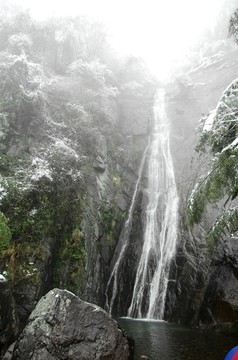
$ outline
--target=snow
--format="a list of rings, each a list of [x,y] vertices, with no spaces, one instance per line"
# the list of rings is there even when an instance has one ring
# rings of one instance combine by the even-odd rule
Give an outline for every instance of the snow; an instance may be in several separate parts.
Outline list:
[[[49,164],[47,160],[42,159],[38,157],[37,157],[33,159],[32,163],[33,171],[32,170],[33,174],[31,176],[31,180],[33,181],[37,181],[41,179],[42,177],[46,177],[47,178],[51,181],[53,180],[50,168],[49,169]]]
[[[37,210],[38,209],[34,208],[29,212],[29,215],[33,217],[37,212]]]
[[[238,146],[238,136],[232,143],[225,147],[222,151],[222,153],[228,150],[229,149],[233,148],[237,146]]]
[[[225,96],[228,90],[232,90],[232,92],[234,91],[237,86],[238,82],[238,78],[237,78],[233,80],[227,87],[223,92],[222,97],[223,98],[224,94]]]
[[[201,59],[201,63],[196,67],[191,69],[188,73],[189,74],[191,74],[199,70],[204,69],[208,67],[216,64],[222,61],[224,56],[225,55],[221,52],[218,53],[213,55],[212,55],[208,57],[204,57]]]
[[[68,146],[64,140],[58,139],[57,141],[56,139],[55,146],[58,150],[62,151],[66,154],[71,155],[69,156],[73,156],[78,159],[78,155],[74,149],[72,147]]]
[[[203,127],[203,131],[210,131],[213,129],[215,122],[219,124],[219,126],[227,121],[229,122],[233,121],[229,119],[227,120],[225,119],[231,116],[235,116],[236,110],[232,109],[234,108],[233,100],[233,96],[236,103],[236,99],[238,90],[238,78],[237,78],[231,82],[223,92],[220,100],[217,105],[215,109],[211,111],[205,122]],[[235,144],[230,144],[229,146],[236,146],[236,142]],[[236,119],[233,120],[236,121]]]
[[[193,189],[189,198],[188,205],[188,207],[192,212],[194,203],[194,198],[196,194],[197,190],[199,186],[199,183],[196,183]]]
[[[204,83],[200,82],[202,83],[195,83],[194,85],[195,89],[197,87],[204,86],[208,83]]]
[[[4,187],[0,184],[0,201],[5,197],[7,193]],[[1,176],[0,179],[1,181]]]
[[[215,108],[214,110],[211,111],[209,115],[205,121],[203,128],[203,131],[211,131],[212,128],[214,123],[216,112]]]
[[[230,146],[234,147],[234,146],[238,145],[238,136],[230,145]]]
[[[0,115],[0,139],[5,139],[7,131],[9,127],[8,118],[8,114],[3,112],[1,112]]]
[[[73,169],[72,169],[66,174],[70,175],[73,180],[74,181],[78,181],[76,180],[82,179],[82,175],[80,171],[73,172]]]
[[[1,273],[0,276],[0,283],[7,282],[7,280]]]

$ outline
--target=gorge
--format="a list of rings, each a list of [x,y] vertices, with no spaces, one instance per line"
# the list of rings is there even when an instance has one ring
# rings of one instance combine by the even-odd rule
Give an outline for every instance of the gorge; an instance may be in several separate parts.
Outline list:
[[[116,56],[107,41],[105,30],[101,25],[78,17],[36,22],[25,12],[16,14],[11,19],[1,17],[0,40],[0,96],[0,274],[0,319],[3,326],[0,342],[4,350],[21,332],[38,301],[53,288],[67,289],[85,301],[100,305],[114,317],[128,317],[137,321],[139,330],[146,318],[146,332],[157,331],[151,320],[162,320],[205,329],[210,328],[229,333],[237,333],[238,310],[238,253],[236,219],[232,217],[233,231],[217,232],[219,238],[209,242],[206,235],[219,224],[218,217],[226,209],[237,209],[237,193],[237,80],[238,50],[231,40],[223,37],[212,37],[196,49],[189,64],[176,70],[164,84],[151,74],[143,60],[134,56]],[[209,176],[210,163],[217,161],[219,155],[223,158],[219,165],[223,172],[219,182],[228,185],[219,201],[215,201],[220,186],[210,187],[205,196],[213,201],[195,222],[189,221],[189,201],[197,204],[193,195]],[[218,122],[225,116],[235,126],[225,123],[224,147],[215,142],[214,151],[200,155],[194,151],[209,115]],[[168,326],[157,321],[161,334],[167,333]],[[225,171],[221,165],[227,161]]]

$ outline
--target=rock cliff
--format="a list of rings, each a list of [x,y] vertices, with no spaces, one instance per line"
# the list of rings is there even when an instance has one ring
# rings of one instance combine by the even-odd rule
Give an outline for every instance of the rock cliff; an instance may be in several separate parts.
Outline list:
[[[142,60],[130,56],[122,58],[116,56],[107,42],[104,26],[79,18],[57,19],[40,23],[36,22],[26,13],[19,13],[10,18],[1,17],[0,42],[0,97],[0,206],[0,271],[6,273],[16,304],[17,311],[22,328],[39,299],[53,287],[67,288],[87,300],[102,306],[105,304],[105,285],[109,275],[109,268],[132,197],[141,158],[148,141],[153,100],[157,82],[151,75]]]
[[[173,125],[172,142],[172,148],[178,187],[180,195],[180,231],[176,257],[171,272],[171,279],[167,296],[166,314],[165,318],[174,321],[203,326],[218,326],[227,323],[235,323],[237,319],[237,310],[238,299],[237,295],[238,285],[236,274],[238,252],[235,239],[220,239],[219,246],[212,246],[208,244],[205,235],[206,230],[212,223],[219,209],[210,207],[203,221],[197,226],[192,229],[187,229],[185,210],[186,202],[198,178],[207,171],[207,162],[209,157],[200,157],[195,153],[194,148],[198,140],[199,120],[215,108],[223,92],[227,87],[237,76],[237,48],[230,42],[226,40],[212,43],[207,48],[207,53],[200,65],[192,69],[172,83],[168,85],[168,113]]]
[[[8,345],[12,343],[12,342],[16,337],[19,333],[20,329],[19,324],[19,320],[17,315],[16,306],[11,290],[10,285],[4,276],[0,273],[0,358],[4,354]]]

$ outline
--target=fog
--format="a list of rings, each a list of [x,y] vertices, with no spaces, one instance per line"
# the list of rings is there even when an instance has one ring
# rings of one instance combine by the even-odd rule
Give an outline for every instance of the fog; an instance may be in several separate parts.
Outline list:
[[[190,0],[146,0],[115,1],[105,0],[69,0],[66,2],[60,2],[56,0],[43,0],[39,2],[28,0],[15,0],[14,2],[19,5],[29,9],[33,17],[40,19],[52,16],[62,16],[83,15],[93,19],[101,21],[106,24],[112,42],[116,50],[122,53],[131,53],[144,58],[152,71],[161,78],[166,77],[171,68],[186,59],[186,55],[195,44],[200,41],[204,41],[204,37],[207,32],[212,33],[218,21],[231,12],[234,8],[234,1],[230,0],[202,0],[198,1]]]

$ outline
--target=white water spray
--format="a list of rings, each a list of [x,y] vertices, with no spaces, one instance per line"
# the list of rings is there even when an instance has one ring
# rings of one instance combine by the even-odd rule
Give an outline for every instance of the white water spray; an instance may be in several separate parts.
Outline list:
[[[178,212],[178,202],[179,202],[175,180],[175,176],[170,148],[170,129],[168,120],[165,109],[165,94],[163,90],[159,90],[155,98],[154,113],[154,132],[149,151],[148,178],[148,204],[146,210],[145,228],[144,232],[143,247],[137,270],[132,299],[128,312],[128,316],[133,317],[163,319],[166,294],[171,260],[175,253],[177,236]]]

